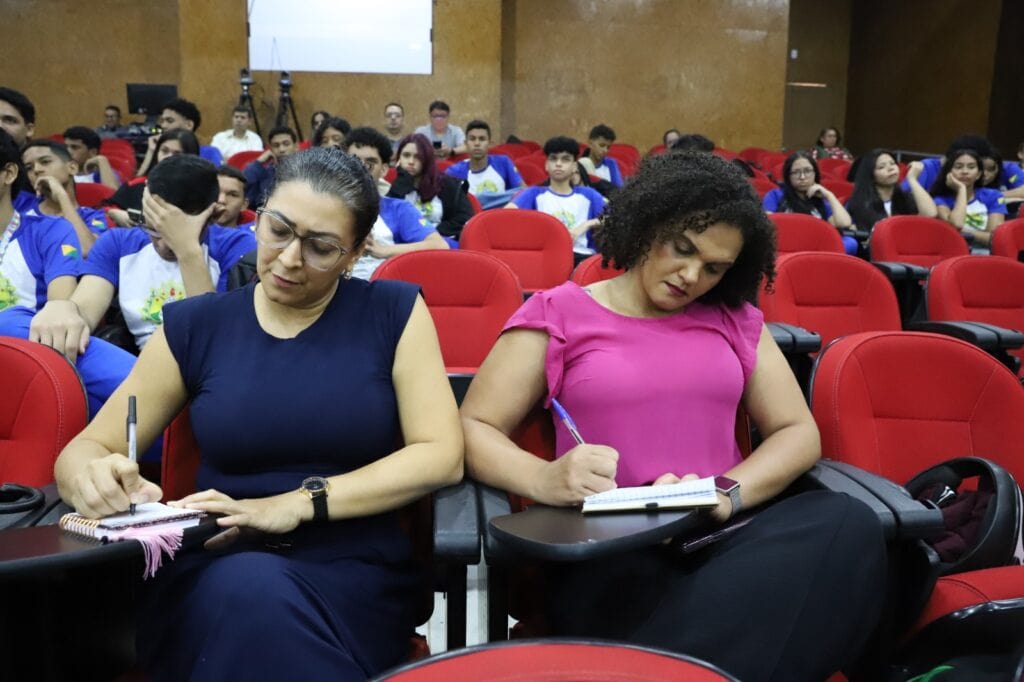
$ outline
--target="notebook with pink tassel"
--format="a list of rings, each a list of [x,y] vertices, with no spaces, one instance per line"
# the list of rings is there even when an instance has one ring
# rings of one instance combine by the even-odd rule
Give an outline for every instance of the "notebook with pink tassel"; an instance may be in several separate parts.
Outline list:
[[[89,519],[77,513],[64,514],[59,521],[60,527],[67,532],[106,543],[130,540],[137,540],[143,545],[146,567],[144,572],[146,577],[152,577],[161,564],[164,553],[171,559],[181,546],[184,529],[197,525],[205,514],[201,511],[175,508],[159,503],[137,504],[135,515],[126,512],[97,519]]]

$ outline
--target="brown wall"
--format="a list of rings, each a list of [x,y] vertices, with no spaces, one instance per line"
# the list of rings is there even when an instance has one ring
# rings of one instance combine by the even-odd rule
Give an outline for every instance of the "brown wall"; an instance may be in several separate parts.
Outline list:
[[[797,50],[796,60],[788,56],[783,137],[783,145],[788,149],[805,149],[813,146],[822,127],[833,126],[844,132],[847,101],[847,80],[850,34],[851,0],[791,0],[789,11],[789,50]],[[822,84],[826,87],[807,87],[808,83]]]
[[[847,139],[852,150],[862,152],[877,146],[911,150],[941,152],[952,138],[963,132],[986,132],[1001,4],[998,0],[907,0],[895,3],[888,0],[858,0],[854,5],[851,36],[849,91],[847,115]]]
[[[24,92],[37,108],[36,137],[43,137],[77,124],[96,126],[102,124],[103,108],[113,102],[127,111],[125,82],[177,83],[179,79],[178,4],[175,0],[94,0],[87,2],[72,0],[0,0],[0,26],[4,27],[0,61],[0,83]]]
[[[778,146],[781,140],[788,0],[632,0],[434,0],[434,74],[427,76],[293,73],[293,98],[306,134],[311,111],[321,108],[343,115],[354,124],[381,125],[383,105],[394,98],[405,104],[407,129],[426,123],[426,105],[437,97],[452,105],[453,121],[461,125],[474,116],[488,119],[501,139],[510,133],[541,140],[556,133],[583,136],[596,123],[605,122],[616,128],[620,139],[645,148],[658,143],[666,127],[706,133],[725,147]],[[238,69],[248,61],[244,21],[246,0],[35,0],[0,0],[0,23],[20,27],[5,36],[0,82],[25,91],[39,108],[39,135],[45,135],[73,124],[99,125],[105,103],[125,104],[124,82],[178,82],[180,95],[196,102],[204,114],[201,139],[229,126],[230,110],[238,99]],[[253,92],[265,132],[277,106],[277,73],[258,72]],[[42,50],[39,36],[49,32],[55,39]]]
[[[780,142],[788,5],[787,0],[752,3],[742,0],[658,0],[574,2],[570,0],[515,0],[516,7],[515,109],[518,135],[539,140],[558,133],[584,137],[592,126],[603,121],[615,129],[619,139],[645,148],[660,143],[663,132],[670,127],[706,134],[722,146],[735,149],[751,145],[778,146]]]

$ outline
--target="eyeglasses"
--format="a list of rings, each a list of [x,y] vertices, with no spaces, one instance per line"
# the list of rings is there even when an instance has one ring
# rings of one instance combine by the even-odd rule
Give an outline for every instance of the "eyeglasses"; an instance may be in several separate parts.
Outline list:
[[[399,118],[403,116],[404,115],[400,112],[389,112],[384,115],[388,118]]]
[[[815,173],[813,168],[804,168],[802,169],[795,169],[790,171],[790,175],[795,177],[808,176],[813,176]]]
[[[449,115],[448,113],[436,113],[429,116],[433,119],[446,119],[450,116]]]
[[[276,250],[284,250],[296,239],[300,239],[300,249],[303,262],[315,269],[323,271],[330,270],[350,251],[332,240],[319,237],[298,235],[292,225],[287,222],[285,218],[275,211],[260,207],[257,211],[258,222],[254,237],[260,245]]]
[[[132,227],[143,229],[148,235],[155,237],[160,237],[161,235],[158,230],[145,224],[145,219],[143,211],[138,209],[131,208],[126,210],[129,221]]]
[[[367,170],[372,172],[378,165],[382,165],[382,162],[377,159],[367,159],[363,158],[365,159],[360,159],[363,165]]]

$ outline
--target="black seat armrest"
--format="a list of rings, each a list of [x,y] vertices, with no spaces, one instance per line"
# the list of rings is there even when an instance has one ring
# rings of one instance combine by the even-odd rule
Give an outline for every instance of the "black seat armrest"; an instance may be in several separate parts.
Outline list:
[[[824,466],[819,462],[810,470],[804,473],[794,484],[795,489],[808,490],[826,490],[846,494],[864,503],[875,513],[881,523],[886,540],[892,540],[897,537],[899,528],[895,514],[882,500],[847,475],[840,471]]]
[[[479,563],[481,541],[480,528],[480,518],[475,481],[465,479],[459,483],[436,491],[433,496],[433,510],[434,522],[433,535],[434,553],[444,561],[474,565]]]
[[[842,474],[855,482],[867,490],[890,509],[897,521],[897,539],[925,539],[933,537],[944,530],[942,514],[941,510],[926,505],[913,498],[903,487],[883,477],[847,463],[824,459],[818,463],[821,468],[826,468]]]
[[[919,331],[943,334],[964,340],[988,352],[1010,349],[1016,349],[1024,346],[1024,334],[1017,330],[1004,328],[989,324],[969,321],[928,321],[909,322],[904,328],[909,331]]]
[[[821,337],[817,334],[795,325],[779,322],[769,322],[767,326],[776,343],[784,353],[810,353],[819,351],[821,347]]]
[[[875,261],[871,263],[886,275],[892,282],[913,281],[920,281],[928,278],[929,273],[929,269],[915,264],[900,262]]]
[[[511,506],[508,495],[503,491],[476,481],[475,487],[478,501],[479,525],[483,546],[484,558],[487,564],[507,558],[508,554],[504,547],[489,531],[491,519],[512,513]]]

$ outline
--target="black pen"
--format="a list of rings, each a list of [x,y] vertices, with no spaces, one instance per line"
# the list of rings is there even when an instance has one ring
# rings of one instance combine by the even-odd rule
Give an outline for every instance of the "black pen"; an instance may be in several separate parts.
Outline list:
[[[127,433],[128,449],[128,455],[130,462],[136,463],[137,459],[137,437],[136,433],[137,423],[136,398],[134,395],[130,395],[128,399]],[[134,515],[136,511],[136,503],[130,502],[130,514]]]

